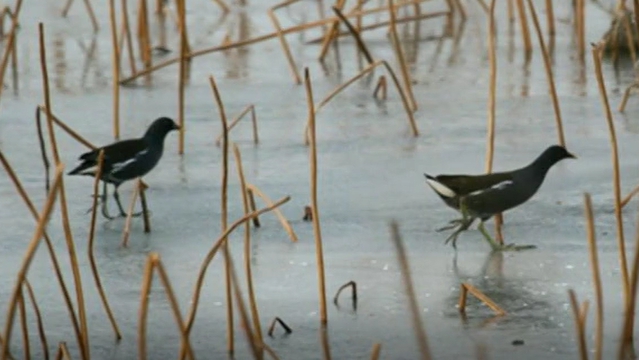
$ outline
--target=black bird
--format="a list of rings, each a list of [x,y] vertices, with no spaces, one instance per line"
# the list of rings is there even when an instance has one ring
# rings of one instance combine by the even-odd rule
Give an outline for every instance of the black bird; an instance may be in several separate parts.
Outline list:
[[[548,171],[553,165],[565,158],[577,158],[562,146],[554,145],[549,147],[531,163],[524,167],[508,172],[501,172],[482,175],[441,175],[434,177],[424,173],[428,184],[442,199],[449,206],[461,212],[462,219],[451,220],[450,225],[437,230],[441,231],[446,230],[459,226],[446,241],[446,243],[452,240],[452,245],[456,249],[456,240],[460,233],[468,229],[475,219],[480,218],[479,229],[494,250],[517,250],[534,248],[534,246],[499,245],[488,233],[484,227],[484,222],[493,216],[522,204],[531,198],[541,186]]]
[[[156,166],[163,154],[164,139],[169,132],[180,129],[178,125],[171,119],[167,117],[160,117],[150,125],[143,137],[135,139],[122,140],[91,151],[83,154],[78,158],[83,162],[67,174],[70,175],[80,175],[95,176],[97,172],[98,159],[100,151],[104,150],[104,155],[101,178],[103,182],[102,211],[103,216],[109,219],[114,219],[108,214],[107,205],[107,183],[113,184],[115,188],[113,195],[117,203],[121,216],[127,216],[120,202],[118,188],[122,183],[145,175]]]

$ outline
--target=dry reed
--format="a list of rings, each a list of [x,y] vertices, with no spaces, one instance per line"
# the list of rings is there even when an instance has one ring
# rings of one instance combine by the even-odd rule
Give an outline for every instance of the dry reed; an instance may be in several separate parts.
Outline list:
[[[250,214],[245,215],[230,225],[220,236],[213,246],[206,255],[200,267],[192,297],[190,310],[185,320],[185,331],[188,338],[193,325],[200,299],[201,291],[206,273],[210,264],[218,250],[225,244],[229,235],[238,227],[247,221],[258,215],[271,211],[276,208],[289,201],[291,197],[287,196],[279,200],[272,205],[250,213]],[[180,359],[182,359],[185,352],[184,344],[182,344]]]
[[[253,284],[251,261],[251,234],[250,225],[247,221],[244,225],[245,230],[244,245],[244,268],[246,273],[246,277],[249,303],[256,338],[261,343],[263,343],[262,332],[259,315]],[[236,144],[233,144],[233,149],[240,186],[244,215],[251,213],[248,196],[246,189],[246,185],[240,151]]]
[[[596,334],[595,339],[594,360],[602,360],[603,332],[603,298],[600,275],[596,237],[591,197],[589,193],[584,193],[584,211],[587,224],[586,226],[590,257],[590,261],[593,279],[593,285],[596,298],[596,315],[595,324]]]
[[[274,27],[281,46],[289,65],[293,77],[296,84],[301,84],[301,79],[295,61],[292,56],[289,46],[285,38],[285,35],[282,30],[281,26],[277,17],[275,11],[282,6],[282,4],[278,4],[268,9],[268,14]]]
[[[592,53],[597,81],[602,104],[604,108],[609,132],[610,140],[613,169],[613,179],[615,212],[617,235],[617,241],[619,249],[619,255],[623,288],[624,292],[625,304],[628,304],[630,294],[628,268],[626,255],[622,215],[620,174],[619,165],[618,148],[614,123],[610,108],[604,79],[602,74],[601,59],[602,43],[592,46]]]
[[[310,141],[310,193],[312,213],[314,238],[315,238],[316,255],[318,278],[318,289],[320,313],[320,320],[321,324],[326,324],[328,320],[327,316],[325,274],[323,249],[317,197],[317,157],[316,134],[314,104],[311,80],[308,68],[305,68],[304,76],[308,110],[309,135]]]
[[[339,19],[334,19],[328,28],[328,30],[324,32],[320,54],[318,58],[320,62],[324,62],[325,57],[328,52],[328,48],[333,42],[336,38],[337,33],[339,33]],[[340,11],[342,10],[346,0],[336,0],[334,8],[336,8]]]
[[[460,283],[460,295],[458,303],[459,312],[464,314],[466,311],[466,307],[467,293],[470,293],[478,299],[488,307],[495,312],[497,316],[502,316],[507,314],[505,310],[502,308],[486,295],[478,289],[472,285],[468,283]]]
[[[229,44],[225,44],[198,50],[188,53],[189,60],[194,58],[212,53],[250,45],[279,37],[280,33],[278,30],[267,34]],[[133,75],[120,81],[122,85],[129,83],[138,78],[143,76],[147,76],[153,72],[173,64],[179,63],[180,60],[179,56],[153,66],[149,65],[144,69]],[[336,17],[331,17],[280,30],[282,37],[284,35],[298,32],[325,25],[339,19]],[[396,20],[396,24],[415,21],[443,16],[449,13],[446,11],[442,11],[414,16],[408,16]],[[377,8],[359,11],[343,14],[348,18],[373,14],[378,12],[387,11],[387,6]],[[361,31],[372,30],[381,27],[388,26],[390,22],[381,22],[376,24],[361,27]],[[348,31],[338,36],[346,36],[350,34]],[[412,2],[407,2],[397,6],[405,6]],[[422,2],[427,0],[418,0]]]
[[[548,33],[548,37],[554,38],[555,34],[556,34],[555,27],[555,22],[554,11],[553,0],[545,0],[547,21]]]
[[[576,297],[575,293],[571,288],[568,292],[575,322],[576,333],[578,345],[579,347],[580,359],[584,360],[588,360],[588,355],[586,342],[585,335],[585,325],[582,320],[583,318],[580,312],[578,303]]]
[[[16,309],[21,290],[30,266],[46,227],[60,191],[64,166],[61,164],[57,164],[53,183],[42,210],[41,215],[32,238],[28,244],[27,249],[23,258],[16,277],[16,283],[11,295],[7,312],[3,334],[3,340],[1,354],[1,359],[6,360],[10,353],[9,347]]]
[[[23,288],[21,287],[18,293],[18,298],[17,298],[19,310],[19,314],[20,322],[22,333],[24,355],[25,359],[31,359],[31,350],[29,338],[29,334],[27,320],[27,316],[26,307]]]
[[[256,204],[255,197],[253,193],[250,189],[247,189],[248,199],[249,197],[249,204],[251,209],[254,213],[257,209]],[[255,216],[252,220],[255,227],[259,228],[261,226],[260,221],[258,216]]]
[[[72,360],[69,351],[67,347],[66,342],[60,342],[58,348],[58,350],[56,356],[56,360]]]
[[[413,111],[411,111],[408,98],[397,77],[388,63],[383,60],[378,60],[369,65],[353,77],[334,89],[320,102],[315,107],[314,113],[315,114],[332,100],[333,98],[347,87],[373,70],[378,66],[383,65],[388,72],[400,95],[401,100],[408,118],[412,134],[415,137],[419,136],[419,132],[414,117]],[[309,124],[308,121],[305,130],[306,142],[308,145],[309,128]]]
[[[274,209],[274,213],[277,217],[285,231],[286,231],[292,242],[297,242],[298,240],[297,234],[296,234],[287,218],[285,217],[279,209]],[[266,205],[272,205],[273,201],[253,184],[247,183],[246,187],[251,194],[255,194],[263,200]]]
[[[374,60],[364,41],[362,39],[357,29],[355,29],[348,19],[344,16],[338,7],[334,6],[332,8],[335,13],[346,26],[351,34],[352,34],[356,42],[357,46],[359,50],[364,56],[369,64],[372,64]]]
[[[532,0],[527,0],[533,22],[536,30],[540,48],[541,48],[543,58],[548,82],[549,90],[553,106],[558,134],[559,145],[566,146],[562,122],[561,112],[556,90],[550,57],[544,41],[543,36],[537,15]]]
[[[49,360],[49,354],[48,343],[44,327],[40,310],[36,300],[35,295],[31,286],[27,278],[25,278],[24,284],[27,290],[28,295],[32,304],[37,326],[40,339],[42,347],[42,353],[45,360]]]
[[[149,212],[145,192],[148,187],[142,180],[140,177],[138,180],[138,187],[142,212],[144,231],[145,233],[149,233],[151,230]]]
[[[40,110],[37,106],[36,111],[36,125],[38,136],[38,140],[41,154],[45,171],[45,190],[47,194],[50,189],[50,175],[49,173],[50,165],[46,151],[46,147],[45,145],[42,126],[41,121]]]
[[[63,277],[59,263],[50,238],[45,231],[43,235],[47,249],[51,259],[55,274],[59,284],[70,316],[73,329],[79,344],[82,346],[82,343],[80,330],[74,307],[72,303],[71,297]],[[40,220],[40,215],[32,202],[14,171],[0,150],[0,161],[11,179],[18,193],[25,203],[36,222]]]
[[[633,339],[635,316],[637,289],[637,284],[639,276],[639,229],[637,229],[635,237],[635,252],[634,252],[630,282],[630,288],[629,301],[625,304],[624,319],[621,340],[619,346],[619,359],[626,359],[630,355],[634,358],[634,350]],[[639,224],[639,215],[637,218],[637,224]]]
[[[575,26],[577,34],[578,55],[580,59],[584,59],[585,53],[585,0],[576,0],[575,13]]]
[[[396,23],[396,16],[394,4],[394,0],[388,0],[389,13],[390,17],[390,24],[389,29],[391,36],[391,40],[396,56],[396,60],[400,69],[404,84],[404,88],[409,100],[410,108],[414,113],[418,108],[414,96],[412,88],[412,80],[409,73],[401,43],[397,34]]]
[[[217,104],[222,127],[224,147],[223,148],[222,173],[221,196],[221,228],[223,232],[227,229],[227,213],[228,173],[228,152],[229,148],[228,135],[228,127],[223,103],[217,86],[214,77],[209,77],[211,87]],[[225,281],[227,312],[227,350],[231,355],[234,351],[234,330],[232,292],[232,287],[231,270],[229,266],[230,256],[227,239],[223,240],[223,249],[225,265]]]
[[[355,281],[349,281],[340,287],[336,293],[333,299],[333,303],[337,306],[339,306],[338,302],[339,298],[340,295],[342,291],[350,287],[352,291],[351,296],[353,308],[356,309],[357,305],[357,285]]]
[[[91,4],[89,0],[84,0],[85,5],[95,33],[99,30],[99,25],[93,9]],[[67,0],[67,1],[62,11],[62,17],[67,17],[68,13],[69,10],[73,3],[73,0]]]
[[[51,112],[50,111],[50,115],[53,122],[74,139],[82,144],[91,150],[95,150],[97,147],[86,139],[76,132],[70,127]],[[47,113],[46,106],[42,105],[37,108],[41,111]]]
[[[279,324],[285,330],[286,334],[288,334],[292,333],[292,329],[280,318],[279,317],[275,317],[271,323],[271,325],[270,325],[267,333],[269,337],[273,337],[273,333],[276,325]]]
[[[387,98],[387,84],[386,77],[382,74],[379,78],[378,82],[373,92],[373,96],[379,100],[386,100]]]
[[[180,48],[180,56],[178,88],[178,122],[180,129],[179,128],[178,147],[178,152],[180,155],[184,154],[185,126],[184,112],[185,110],[185,84],[187,55],[188,51],[187,47],[186,22],[185,17],[184,0],[177,0],[179,12]]]
[[[532,53],[532,46],[529,29],[524,2],[524,0],[515,0],[515,2],[518,12],[520,24],[521,26],[522,38],[524,46],[525,62],[527,62],[530,60]]]
[[[83,360],[87,360],[90,358],[89,351],[89,341],[86,314],[82,284],[76,253],[69,220],[64,183],[63,179],[60,184],[60,204],[62,219],[62,224],[64,232],[66,245],[68,250],[75,287],[82,339],[81,346],[81,354]],[[49,89],[48,73],[46,63],[46,52],[44,27],[41,21],[38,26],[39,34],[39,40],[40,60],[43,83],[43,88],[47,119],[48,130],[50,139],[50,143],[55,164],[58,168],[61,164],[57,146],[51,113],[51,105]]]
[[[116,28],[117,26],[116,21],[114,0],[109,0],[109,10],[111,29],[112,44],[113,50],[112,56],[113,76],[112,90],[113,92],[113,133],[116,140],[120,139],[120,95],[119,91],[120,73],[120,53],[118,45],[117,32]]]
[[[94,250],[95,229],[97,217],[97,203],[99,196],[99,184],[102,173],[102,169],[104,156],[104,151],[102,150],[98,154],[97,169],[94,179],[93,190],[93,199],[88,242],[88,256],[92,274],[103,305],[115,334],[116,340],[120,340],[122,337],[118,326],[109,304],[107,296],[102,286],[101,279],[95,259]]]
[[[122,40],[126,42],[131,74],[137,73],[137,69],[135,60],[135,56],[133,47],[133,43],[131,35],[130,25],[127,6],[128,0],[122,0],[121,3],[122,18],[123,30]]]
[[[487,144],[486,152],[485,169],[486,173],[492,173],[494,154],[495,130],[496,95],[497,68],[496,57],[496,43],[495,45],[496,33],[495,16],[494,16],[496,0],[491,0],[488,13],[489,19],[488,46],[490,70],[488,104]],[[495,230],[497,241],[503,245],[502,225],[504,216],[500,213],[495,216]]]
[[[371,354],[371,360],[378,360],[381,352],[381,343],[375,343],[373,346],[373,348]]]
[[[250,112],[251,116],[253,136],[253,140],[255,144],[259,143],[257,120],[255,109],[255,106],[252,104],[244,108],[231,122],[228,127],[229,133],[239,122],[244,117]],[[220,134],[215,141],[215,146],[220,146],[221,141],[223,134]]]
[[[136,186],[132,194],[128,209],[124,227],[123,232],[121,244],[122,247],[128,247],[128,240],[130,235],[130,231],[132,219],[134,214],[134,209],[140,190],[139,186]]]
[[[399,264],[407,298],[408,299],[415,336],[420,350],[421,359],[426,360],[432,359],[431,358],[426,332],[421,317],[421,312],[419,307],[414,289],[410,268],[399,229],[398,223],[394,220],[390,222],[391,238],[395,248]]]

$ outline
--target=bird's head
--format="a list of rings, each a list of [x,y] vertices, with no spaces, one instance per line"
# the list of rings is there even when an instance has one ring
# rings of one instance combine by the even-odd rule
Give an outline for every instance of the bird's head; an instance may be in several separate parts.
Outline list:
[[[150,136],[162,139],[170,132],[174,130],[179,130],[180,128],[171,118],[165,117],[160,117],[153,122],[149,127],[145,134],[145,138]]]
[[[558,145],[552,145],[546,149],[545,154],[549,159],[551,159],[555,161],[559,161],[568,158],[576,159],[577,157],[568,151],[565,147]]]

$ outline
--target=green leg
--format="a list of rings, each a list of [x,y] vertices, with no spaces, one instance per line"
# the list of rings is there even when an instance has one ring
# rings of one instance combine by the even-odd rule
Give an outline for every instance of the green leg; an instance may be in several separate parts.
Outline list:
[[[512,244],[502,245],[496,242],[488,232],[485,228],[483,220],[481,221],[478,228],[484,237],[489,243],[491,247],[494,251],[516,251],[533,249],[537,247],[534,245],[518,245]]]

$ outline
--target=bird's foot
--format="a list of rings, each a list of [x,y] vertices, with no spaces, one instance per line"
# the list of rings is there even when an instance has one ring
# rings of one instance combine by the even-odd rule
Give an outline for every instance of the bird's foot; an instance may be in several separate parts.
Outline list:
[[[440,232],[452,229],[458,226],[463,223],[464,219],[454,219],[450,221],[449,220],[448,225],[447,225],[443,227],[436,229],[436,232]]]
[[[139,211],[141,212],[138,212],[131,214],[131,217],[139,217],[143,215],[143,211]],[[127,213],[123,212],[121,212],[120,215],[120,217],[122,217],[126,218],[128,215]]]

